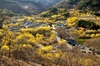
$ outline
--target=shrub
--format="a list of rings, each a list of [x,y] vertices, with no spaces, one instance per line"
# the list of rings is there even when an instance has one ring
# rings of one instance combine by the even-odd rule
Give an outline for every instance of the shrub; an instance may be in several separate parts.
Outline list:
[[[95,23],[90,21],[80,20],[77,22],[77,24],[80,28],[81,27],[89,29],[96,29],[96,30],[100,28],[100,26]]]
[[[26,60],[26,61],[31,59],[33,53],[33,49],[32,45],[28,44],[19,44],[21,45],[17,45],[16,48],[13,49],[12,53],[13,57],[16,57],[14,58],[19,59]]]
[[[51,13],[55,13],[59,10],[56,8],[51,8],[49,9]]]
[[[0,50],[0,52],[2,55],[7,56],[9,51],[9,47],[7,45],[3,45]]]

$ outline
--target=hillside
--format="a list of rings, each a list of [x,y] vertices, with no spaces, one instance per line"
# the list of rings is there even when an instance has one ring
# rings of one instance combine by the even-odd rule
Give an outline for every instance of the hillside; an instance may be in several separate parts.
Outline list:
[[[75,9],[79,9],[81,10],[92,11],[90,10],[94,11],[98,11],[99,13],[100,7],[99,1],[100,2],[99,0],[94,1],[96,0],[91,0],[93,1],[89,0],[88,1],[86,0],[82,1],[84,0],[1,0],[0,3],[0,9],[7,9],[15,13],[25,14],[29,14],[42,12],[53,6],[53,7],[60,8],[66,8],[68,10],[74,8]]]
[[[50,7],[60,2],[61,1],[63,0],[38,0],[38,2],[39,2],[45,6],[48,7]]]
[[[97,11],[95,12],[100,11],[100,3],[99,5],[100,1],[100,0],[62,0],[62,1],[54,6],[54,7],[61,8],[72,9],[72,8],[81,10],[92,11],[90,10],[95,11]]]
[[[100,16],[98,16],[99,14],[99,0],[0,0],[0,66],[100,66]]]
[[[61,8],[71,9],[72,8],[76,8],[76,6],[79,1],[80,0],[62,0],[62,1],[55,5],[54,7]]]
[[[53,1],[49,0],[1,0],[0,3],[0,9],[7,9],[15,13],[23,14],[27,14],[40,12],[45,10],[59,2],[61,0],[51,0]]]
[[[13,12],[23,14],[23,13],[27,13],[27,11],[26,11],[19,6],[17,4],[10,1],[4,0],[0,0],[0,9],[7,9]]]
[[[52,8],[48,9],[48,10],[41,13],[40,16],[43,17],[47,17],[55,19],[62,19],[60,20],[65,19],[69,16],[69,15],[68,11],[66,9],[62,8],[58,9],[60,8]]]
[[[96,10],[100,10],[100,0],[79,0],[81,1],[77,4],[77,8],[80,9],[89,9]]]

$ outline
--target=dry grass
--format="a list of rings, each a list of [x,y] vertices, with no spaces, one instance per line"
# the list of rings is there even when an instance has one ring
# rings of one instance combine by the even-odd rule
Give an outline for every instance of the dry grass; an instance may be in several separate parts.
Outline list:
[[[84,45],[95,48],[96,49],[100,50],[100,38],[94,38],[92,39],[86,40],[86,43],[85,41]]]

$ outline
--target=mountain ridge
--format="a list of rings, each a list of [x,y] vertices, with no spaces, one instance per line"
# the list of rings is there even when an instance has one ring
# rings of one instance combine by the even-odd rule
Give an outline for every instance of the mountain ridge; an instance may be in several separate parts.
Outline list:
[[[53,1],[49,0],[1,0],[0,3],[0,9],[7,9],[15,13],[24,14],[31,14],[44,11],[50,7],[51,7],[57,3],[61,1],[62,0],[51,0]]]

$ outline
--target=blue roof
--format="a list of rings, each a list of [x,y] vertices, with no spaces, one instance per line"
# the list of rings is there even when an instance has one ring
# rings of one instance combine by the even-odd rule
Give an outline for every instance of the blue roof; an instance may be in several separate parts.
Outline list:
[[[68,41],[68,43],[74,46],[77,44],[75,40],[71,39],[66,40]]]

